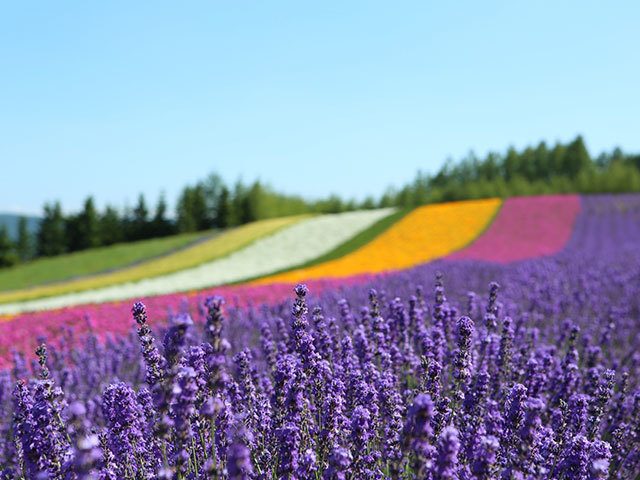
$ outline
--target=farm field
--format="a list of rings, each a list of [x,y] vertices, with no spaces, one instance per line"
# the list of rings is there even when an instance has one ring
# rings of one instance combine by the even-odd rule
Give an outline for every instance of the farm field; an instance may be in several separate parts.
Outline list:
[[[211,286],[234,282],[260,274],[265,274],[305,262],[329,252],[379,220],[390,215],[394,209],[380,209],[376,210],[350,212],[332,215],[324,215],[299,221],[270,235],[265,236],[242,248],[237,248],[224,257],[167,275],[142,279],[135,283],[127,282],[109,287],[37,300],[22,304],[10,304],[0,305],[0,312],[11,312],[12,307],[18,310],[26,307],[34,309],[48,309],[87,303],[97,303],[125,299],[134,296],[142,297],[200,289]]]
[[[14,302],[4,301],[0,292],[0,315],[10,315],[32,310],[48,310],[76,305],[106,302],[199,290],[211,286],[248,282],[258,285],[287,284],[316,279],[341,278],[389,272],[421,264],[437,258],[454,259],[474,258],[490,261],[506,262],[552,254],[560,250],[569,238],[573,223],[581,208],[580,197],[573,195],[511,198],[503,202],[497,199],[457,202],[425,206],[409,211],[375,210],[307,218],[277,219],[266,225],[271,228],[283,221],[290,222],[271,234],[263,234],[248,245],[237,247],[245,238],[232,231],[210,240],[159,259],[104,276],[91,277],[81,281],[50,286],[68,293]],[[207,262],[210,253],[202,255],[203,248],[210,251],[220,245],[226,247],[230,253]],[[264,225],[259,222],[250,230],[260,232]],[[31,290],[16,293],[35,295]],[[89,288],[97,280],[98,288]],[[68,291],[74,286],[81,291]],[[147,266],[150,274],[143,276]],[[107,280],[114,283],[101,286]],[[158,274],[169,269],[169,274]]]
[[[319,278],[330,278],[403,269],[441,257],[470,243],[488,226],[501,205],[500,199],[487,199],[430,205],[419,207],[370,242],[354,252],[329,262],[260,279],[255,283],[262,284],[285,282],[294,282]]]
[[[39,1],[5,3],[1,16],[0,167],[0,480],[640,480],[640,138],[638,134],[640,2],[473,3],[379,2],[187,2],[85,2],[78,7]]]
[[[485,232],[469,246],[447,256],[448,260],[473,259],[504,263],[550,255],[558,252],[564,247],[571,235],[574,223],[580,210],[580,197],[576,195],[551,195],[547,196],[508,198],[504,203],[498,215]]]
[[[243,478],[313,478],[452,479],[477,478],[631,479],[640,474],[640,438],[634,426],[640,419],[640,357],[636,351],[640,336],[638,283],[640,279],[640,195],[601,195],[506,201],[498,213],[497,202],[474,242],[433,261],[393,270],[378,269],[338,278],[319,278],[294,288],[290,283],[230,285],[191,293],[151,297],[143,303],[123,302],[25,314],[0,323],[0,356],[9,368],[0,377],[0,432],[15,432],[20,450],[11,442],[0,443],[0,463],[7,469],[23,468],[35,477],[39,471],[62,472],[72,462],[81,462],[85,470],[121,478],[153,478],[149,472],[176,470],[192,476],[242,472]],[[539,236],[545,248],[513,248],[527,228],[540,233],[559,220],[538,215],[548,207],[571,226],[566,236]],[[512,234],[499,223],[501,214],[513,218]],[[379,235],[380,239],[411,217],[411,212]],[[36,355],[27,352],[43,341],[47,337],[47,348]],[[495,244],[495,251],[483,246],[485,234]],[[61,388],[53,401],[48,401],[49,388]],[[17,378],[38,378],[28,383],[13,384]]]
[[[129,266],[132,264],[170,253],[175,250],[186,247],[195,242],[217,234],[210,232],[195,232],[168,237],[114,245],[48,258],[43,258],[8,269],[0,269],[0,292],[16,290],[28,287],[30,288],[41,285],[104,272],[110,270]]]
[[[264,220],[251,223],[230,230],[209,240],[180,251],[127,268],[112,272],[57,284],[49,285],[14,291],[0,292],[0,303],[12,302],[53,296],[73,292],[77,292],[134,281],[170,273],[197,265],[229,254],[235,250],[246,246],[264,236],[268,235],[309,216],[298,216]]]

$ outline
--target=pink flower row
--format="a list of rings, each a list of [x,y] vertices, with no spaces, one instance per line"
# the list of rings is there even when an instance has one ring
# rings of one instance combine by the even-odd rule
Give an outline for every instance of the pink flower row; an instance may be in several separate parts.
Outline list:
[[[579,195],[551,195],[547,196],[508,198],[504,203],[497,216],[485,232],[481,235],[469,246],[446,257],[446,260],[474,259],[501,263],[505,263],[555,254],[561,250],[568,241],[572,232],[574,223],[581,209],[581,201]]]
[[[195,292],[172,294],[117,302],[76,306],[52,311],[25,313],[0,322],[0,369],[11,366],[11,349],[27,353],[34,350],[37,345],[38,337],[45,336],[48,342],[57,343],[62,326],[72,327],[75,336],[88,332],[89,327],[86,317],[90,319],[91,329],[103,340],[107,334],[127,334],[135,324],[131,316],[130,310],[133,303],[140,299],[146,304],[151,325],[164,324],[169,310],[176,312],[180,310],[181,305],[186,301],[192,315],[197,304],[209,295],[222,295],[228,305],[242,307],[283,301],[294,297],[291,284],[275,284],[273,285],[237,285],[218,287]],[[345,279],[313,280],[307,283],[314,295],[328,289],[334,289],[367,281],[371,277],[366,274]]]

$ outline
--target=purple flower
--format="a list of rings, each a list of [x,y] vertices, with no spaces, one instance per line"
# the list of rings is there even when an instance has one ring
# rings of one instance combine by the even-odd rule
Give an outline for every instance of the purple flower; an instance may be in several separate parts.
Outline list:
[[[251,457],[249,449],[242,443],[238,441],[234,441],[227,450],[227,464],[228,480],[248,480],[252,478],[253,473],[253,469],[251,461]]]
[[[123,381],[106,387],[102,400],[102,409],[108,431],[107,435],[108,447],[113,454],[122,474],[126,471],[138,472],[146,470],[147,452],[146,439],[143,433],[144,415],[142,408],[137,401],[136,395],[132,388]]]
[[[457,456],[460,446],[458,430],[451,426],[447,426],[443,431],[439,439],[437,457],[435,461],[433,471],[434,479],[441,480],[455,480],[459,479],[457,470],[458,462]]]
[[[328,467],[324,473],[323,478],[325,480],[346,480],[352,460],[352,456],[348,449],[338,446],[336,446],[330,454]]]
[[[424,476],[430,468],[435,449],[430,444],[433,431],[431,424],[434,414],[434,405],[431,398],[428,394],[419,394],[414,400],[408,411],[408,415],[404,427],[403,433],[405,445],[414,453],[414,463],[412,467],[416,474]]]

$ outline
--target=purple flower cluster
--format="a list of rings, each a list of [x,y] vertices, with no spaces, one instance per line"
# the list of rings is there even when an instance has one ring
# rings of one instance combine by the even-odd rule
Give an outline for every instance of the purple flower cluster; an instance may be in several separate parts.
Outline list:
[[[76,339],[70,330],[56,346],[40,346],[31,366],[17,353],[13,370],[0,372],[0,479],[136,479],[354,480],[367,479],[440,480],[555,480],[636,479],[640,474],[640,253],[635,242],[640,230],[640,204],[635,197],[604,197],[587,201],[568,248],[555,257],[505,266],[466,261],[431,264],[385,277],[366,287],[352,287],[315,296],[303,284],[294,288],[293,302],[246,308],[226,307],[221,297],[211,297],[202,305],[170,314],[167,322],[149,325],[144,304],[134,304],[132,334],[99,342],[93,334]],[[422,285],[435,283],[431,302]]]

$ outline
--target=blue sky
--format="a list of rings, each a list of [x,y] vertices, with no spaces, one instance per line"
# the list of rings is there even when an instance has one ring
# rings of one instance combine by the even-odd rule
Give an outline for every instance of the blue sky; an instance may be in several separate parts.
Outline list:
[[[230,181],[260,179],[281,190],[314,198],[333,192],[358,199],[412,179],[417,170],[435,172],[448,156],[458,159],[472,149],[478,154],[545,141],[554,142],[583,134],[592,154],[618,146],[629,151],[640,151],[640,55],[639,2],[372,2],[158,2],[30,2],[4,2],[0,8],[0,211],[40,212],[44,202],[59,198],[68,212],[79,208],[87,195],[93,194],[99,206],[133,204],[141,191],[152,204],[163,190],[172,204],[182,187],[216,170]]]

